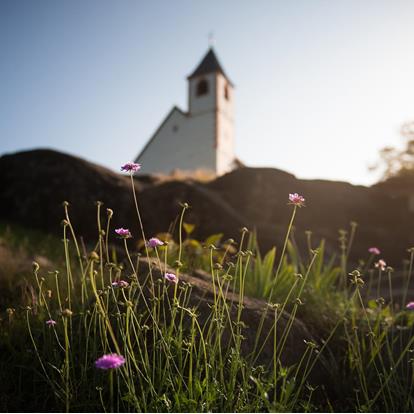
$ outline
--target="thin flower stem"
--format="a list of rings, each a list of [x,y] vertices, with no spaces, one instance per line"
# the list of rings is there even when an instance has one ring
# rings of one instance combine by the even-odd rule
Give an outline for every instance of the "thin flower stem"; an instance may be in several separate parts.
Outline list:
[[[277,269],[275,275],[275,281],[277,280],[283,261],[289,238],[292,228],[296,213],[297,209],[297,207],[295,204],[292,214],[288,227],[285,238],[284,243],[280,257]],[[273,286],[272,289],[268,299],[270,301],[272,296],[273,290]]]
[[[382,274],[381,268],[379,268],[379,271],[377,283],[377,299],[380,298],[380,289]]]
[[[64,241],[65,261],[66,265],[67,283],[68,306],[69,309],[71,309],[71,292],[73,285],[73,281],[71,271],[70,259],[69,257],[68,240],[66,234],[66,225],[64,225],[64,236],[63,243]]]
[[[109,319],[108,314],[103,305],[100,297],[97,291],[94,273],[93,266],[93,262],[91,262],[90,271],[90,279],[92,287],[92,290],[95,296],[97,306],[108,330],[112,340],[117,353],[121,355],[121,350],[117,340],[111,324]]]
[[[390,311],[393,315],[393,292],[392,285],[391,274],[391,270],[388,270],[387,275],[388,273],[388,283],[389,287],[390,305]]]
[[[100,400],[102,408],[104,413],[108,413],[107,412],[104,402],[102,392],[102,388],[99,387],[98,390]]]
[[[68,331],[68,317],[63,317],[64,334],[65,340],[65,358],[64,373],[65,391],[66,413],[70,412],[70,347]]]
[[[64,392],[62,388],[54,383],[52,381],[46,369],[39,352],[35,339],[34,339],[30,324],[29,315],[30,309],[26,309],[26,321],[29,334],[33,346],[37,357],[41,366],[46,379],[50,385],[53,390],[57,389]]]
[[[408,273],[406,285],[403,293],[403,297],[402,306],[404,307],[406,304],[408,290],[410,286],[410,283],[413,270],[414,256],[414,248],[411,248],[410,251],[410,260]]]
[[[111,368],[109,371],[109,380],[110,398],[110,403],[111,411],[113,414],[114,410],[114,398],[113,381],[113,371]]]
[[[109,234],[110,224],[112,217],[112,210],[108,210],[108,217],[106,226],[105,239],[105,246],[106,258],[108,264],[110,262],[109,253]]]
[[[178,277],[180,269],[181,264],[182,252],[183,243],[182,239],[182,235],[183,221],[185,212],[188,207],[188,205],[186,204],[184,204],[180,217],[179,226],[179,247],[178,262],[176,270],[177,274],[177,278]]]
[[[100,216],[102,203],[99,200],[97,203],[97,220],[98,234],[99,256],[100,273],[101,279],[101,287],[103,290],[105,285],[104,282],[103,259],[103,233],[101,223],[101,218]]]
[[[82,258],[80,251],[79,245],[76,237],[74,229],[71,223],[70,216],[69,218],[68,205],[70,205],[66,202],[64,202],[64,208],[66,221],[72,235],[73,240],[75,247],[80,268],[81,274],[84,272]]]
[[[297,205],[294,205],[293,211],[291,217],[286,234],[282,251],[280,256],[278,265],[269,295],[268,296],[268,302],[271,302],[273,295],[274,290],[279,273],[281,269],[290,234],[292,228],[296,213]],[[256,351],[263,327],[264,322],[268,311],[267,305],[262,313],[262,315],[259,324],[258,330],[257,330],[255,342],[253,350],[252,355],[256,355]]]
[[[130,176],[132,189],[134,202],[137,215],[143,240],[147,259],[148,259],[149,267],[149,272],[151,280],[151,289],[154,296],[154,282],[152,273],[150,256],[146,238],[143,224],[140,212],[138,205],[138,202],[136,194],[135,185],[133,175],[131,171]]]

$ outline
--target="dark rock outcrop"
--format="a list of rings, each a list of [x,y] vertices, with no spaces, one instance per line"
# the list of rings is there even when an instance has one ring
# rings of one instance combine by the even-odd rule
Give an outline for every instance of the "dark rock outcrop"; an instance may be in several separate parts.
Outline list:
[[[241,332],[244,338],[241,344],[241,354],[256,364],[264,365],[267,369],[271,369],[274,355],[273,333],[274,321],[274,311],[269,309],[265,301],[244,296],[241,317],[243,327]],[[298,364],[307,347],[305,341],[309,341],[317,345],[322,346],[321,338],[315,338],[301,321],[292,317],[288,312],[279,313],[277,325],[277,333],[278,343],[282,343],[289,323],[292,323],[284,345],[280,352],[280,358],[283,366],[292,366]],[[203,330],[206,323],[211,323],[211,314],[214,303],[214,295],[211,275],[200,271],[198,271],[191,275],[183,273],[179,276],[179,287],[185,282],[191,286],[191,292],[188,296],[187,308],[196,310],[197,319]],[[239,299],[239,295],[229,289],[225,297],[228,308],[228,314],[222,321],[223,325],[222,346],[235,346],[230,329],[230,323],[234,331],[237,318]],[[323,355],[319,355],[315,362],[315,367],[310,374],[309,379],[314,383],[321,384],[329,381],[329,375],[328,364]],[[141,281],[147,279],[149,266],[149,260],[141,259],[139,268]],[[153,280],[162,279],[163,275],[158,266],[157,261],[152,261],[151,264]],[[259,329],[259,324],[263,317],[263,326],[260,332],[258,344],[254,357],[252,354],[255,349],[256,335]],[[174,288],[168,290],[172,301]],[[183,323],[188,327],[190,326],[190,318]],[[166,268],[167,273],[175,270]],[[163,315],[169,315],[168,309]]]
[[[323,180],[299,180],[292,175],[276,169],[264,168],[240,168],[209,183],[201,183],[189,180],[181,181],[166,181],[149,176],[139,176],[134,180],[145,228],[147,235],[176,229],[181,208],[180,203],[187,202],[192,206],[186,213],[186,221],[196,225],[195,237],[204,238],[211,234],[221,232],[227,237],[240,238],[239,229],[244,226],[257,229],[260,245],[265,251],[274,245],[281,245],[292,209],[287,204],[288,193],[297,192],[305,196],[307,207],[299,210],[295,223],[295,236],[299,245],[305,245],[304,231],[309,230],[313,231],[314,248],[321,238],[326,238],[328,249],[336,250],[338,245],[338,230],[342,228],[348,229],[350,221],[356,221],[359,225],[350,258],[356,260],[367,255],[367,248],[374,245],[380,247],[387,262],[398,268],[402,259],[407,257],[406,249],[414,245],[414,213],[409,209],[408,194],[414,192],[414,182],[405,183],[397,197],[382,184],[371,187],[355,186],[348,183]],[[11,221],[58,234],[60,222],[64,218],[62,204],[64,200],[69,201],[71,219],[79,234],[86,238],[96,240],[96,200],[104,201],[102,216],[104,220],[106,206],[114,210],[113,226],[130,227],[135,234],[139,234],[138,224],[128,177],[72,156],[49,150],[35,150],[0,157],[0,220]]]
[[[117,205],[117,214],[132,219],[131,209],[130,184],[127,177],[73,156],[49,150],[35,150],[0,157],[0,219],[14,221],[23,225],[55,233],[61,232],[60,223],[64,217],[62,204],[65,200],[72,204],[71,213],[71,220],[81,233],[88,236],[96,234],[96,210],[95,201],[100,200],[109,205]]]

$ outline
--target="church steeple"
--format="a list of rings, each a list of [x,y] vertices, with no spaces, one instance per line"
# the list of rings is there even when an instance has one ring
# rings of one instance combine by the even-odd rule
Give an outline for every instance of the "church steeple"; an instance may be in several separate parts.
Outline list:
[[[188,81],[188,113],[193,116],[194,115],[206,114],[207,112],[211,112],[215,113],[224,111],[228,112],[232,112],[232,94],[233,86],[220,63],[212,47],[210,47],[207,52],[191,74],[187,77]],[[228,116],[232,119],[232,113]]]
[[[212,73],[220,73],[226,78],[229,83],[233,86],[231,82],[222,67],[212,47],[210,48],[204,57],[196,68],[187,78],[188,80],[205,75]]]

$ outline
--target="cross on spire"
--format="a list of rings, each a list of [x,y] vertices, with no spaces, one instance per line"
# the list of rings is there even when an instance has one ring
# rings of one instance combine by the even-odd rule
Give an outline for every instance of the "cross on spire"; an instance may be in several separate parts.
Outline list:
[[[212,32],[211,30],[208,34],[208,45],[210,48],[214,46],[215,44],[215,38],[213,30]]]

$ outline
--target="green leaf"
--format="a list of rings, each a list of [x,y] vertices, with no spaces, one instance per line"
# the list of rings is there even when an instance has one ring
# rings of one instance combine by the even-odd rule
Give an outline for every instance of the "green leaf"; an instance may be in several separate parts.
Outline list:
[[[205,239],[204,244],[206,246],[214,245],[218,245],[220,242],[223,236],[223,233],[217,233],[219,234],[214,234]]]
[[[193,224],[183,222],[183,227],[188,237],[194,230],[195,228],[195,225]]]

